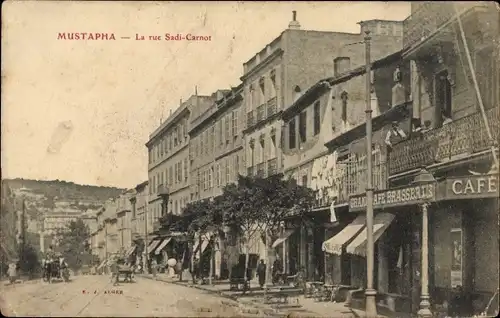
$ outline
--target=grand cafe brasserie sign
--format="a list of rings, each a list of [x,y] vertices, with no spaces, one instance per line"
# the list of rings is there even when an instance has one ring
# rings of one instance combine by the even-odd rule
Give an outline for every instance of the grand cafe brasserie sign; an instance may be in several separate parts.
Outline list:
[[[373,204],[374,208],[382,208],[403,205],[422,203],[428,201],[434,201],[436,194],[436,187],[434,182],[432,183],[415,185],[397,189],[393,189],[378,191],[374,193],[374,200]],[[364,210],[366,207],[366,195],[352,196],[349,201],[349,210],[353,211],[360,210]]]

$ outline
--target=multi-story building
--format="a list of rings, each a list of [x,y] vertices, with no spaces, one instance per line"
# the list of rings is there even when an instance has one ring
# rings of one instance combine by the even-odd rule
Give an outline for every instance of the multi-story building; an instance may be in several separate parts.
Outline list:
[[[315,272],[325,273],[328,279],[333,274],[332,267],[326,268],[321,246],[325,239],[325,235],[333,234],[342,227],[333,228],[329,217],[332,204],[337,205],[337,213],[348,209],[338,209],[346,206],[347,198],[355,189],[364,190],[356,186],[360,183],[353,180],[351,190],[339,188],[339,170],[335,164],[338,152],[331,153],[325,144],[334,138],[340,136],[364,122],[366,105],[365,46],[363,40],[366,31],[370,31],[372,42],[370,53],[375,61],[370,75],[372,84],[371,99],[373,113],[375,117],[391,108],[391,97],[393,74],[401,60],[402,36],[402,22],[376,20],[360,22],[361,30],[356,42],[349,46],[349,52],[343,52],[341,56],[335,57],[331,77],[318,81],[283,111],[283,139],[282,150],[285,176],[293,178],[301,185],[311,187],[317,191],[317,202],[315,210],[314,221],[308,226],[299,226],[301,220],[288,220],[286,227],[297,228],[297,231],[285,231],[290,237],[284,241],[283,258],[286,267],[293,271],[302,266],[306,269],[306,275],[313,277]],[[364,175],[364,169],[358,169],[358,176]],[[360,147],[361,153],[364,154],[364,148]]]
[[[200,113],[198,117],[191,116],[190,142],[191,184],[191,201],[210,198],[220,194],[224,183],[234,180],[235,170],[228,176],[230,169],[233,169],[235,161],[233,157],[227,158],[227,153],[234,149],[235,144],[241,144],[241,129],[238,136],[238,109],[229,111],[227,102],[231,97],[232,90],[219,90],[212,95],[213,102],[200,109]],[[234,104],[234,98],[230,101]],[[227,161],[233,159],[232,163]]]
[[[132,212],[131,217],[131,230],[133,249],[128,252],[132,255],[135,255],[136,264],[142,263],[143,258],[142,257],[145,250],[145,246],[147,238],[147,229],[153,227],[153,224],[147,224],[147,215],[149,195],[148,181],[145,181],[135,187],[135,191],[130,199]]]
[[[289,23],[289,28],[244,64],[244,73],[241,78],[243,82],[246,111],[245,147],[246,151],[246,165],[248,174],[254,174],[265,177],[268,173],[283,172],[283,158],[280,150],[285,137],[282,132],[281,119],[282,111],[302,95],[305,91],[319,80],[331,76],[334,68],[334,59],[340,62],[335,65],[347,69],[363,64],[359,53],[360,49],[353,49],[352,44],[362,40],[361,33],[348,33],[302,30],[293,11],[293,20]],[[364,28],[381,29],[388,35],[380,36],[380,45],[389,44],[391,48],[400,40],[401,24],[396,22],[392,24],[388,22],[368,21],[363,26]],[[381,57],[385,55],[381,52],[377,55]],[[359,52],[354,55],[351,51]]]
[[[212,198],[221,194],[224,186],[230,183],[236,182],[239,174],[244,174],[245,164],[244,166],[243,136],[242,132],[245,118],[241,115],[242,107],[242,85],[230,90],[219,90],[212,95],[213,103],[201,109],[198,117],[192,117],[190,135],[191,188],[191,201]],[[220,250],[216,250],[214,257],[214,273],[217,278],[221,276],[222,255]],[[206,247],[207,243],[201,245]]]
[[[110,257],[113,254],[118,254],[120,246],[119,243],[117,217],[117,206],[116,199],[111,199],[106,202],[104,212],[104,227],[105,249],[105,254],[106,258]]]
[[[196,94],[192,96],[170,115],[165,122],[150,135],[150,139],[146,145],[149,150],[149,213],[148,217],[152,218],[153,222],[157,220],[164,214],[169,211],[175,214],[180,214],[182,210],[189,201],[190,197],[189,162],[189,135],[190,115],[192,110],[202,109],[204,105],[211,105],[211,96],[200,96]],[[162,210],[162,194],[168,194],[169,200]]]
[[[488,262],[488,258],[498,260],[498,182],[499,84],[498,11],[492,3],[447,3],[421,2],[412,4],[412,15],[403,22],[403,47],[398,68],[388,67],[387,72],[394,72],[391,108],[382,110],[378,93],[379,113],[373,116],[372,153],[366,154],[366,124],[360,121],[325,143],[331,155],[321,163],[318,159],[317,179],[335,177],[333,183],[318,185],[319,193],[334,193],[324,202],[333,201],[336,213],[347,207],[352,223],[339,216],[340,229],[323,243],[323,251],[335,256],[332,279],[336,282],[361,287],[366,285],[367,232],[365,228],[367,155],[372,155],[374,227],[374,284],[380,299],[390,297],[395,310],[418,312],[420,317],[431,317],[431,311],[460,310],[447,315],[471,316],[485,310],[489,302],[491,313],[498,311],[498,303],[489,301],[498,289],[498,262]],[[380,90],[375,69],[374,91]],[[343,108],[350,99],[341,98]],[[312,106],[319,99],[311,96]],[[326,173],[320,173],[321,167],[326,167]],[[468,292],[454,293],[461,289]]]
[[[124,253],[128,256],[132,251],[132,231],[131,226],[132,208],[132,204],[130,200],[135,194],[135,189],[129,189],[123,193],[116,199],[117,213],[117,226],[119,245],[119,250]]]

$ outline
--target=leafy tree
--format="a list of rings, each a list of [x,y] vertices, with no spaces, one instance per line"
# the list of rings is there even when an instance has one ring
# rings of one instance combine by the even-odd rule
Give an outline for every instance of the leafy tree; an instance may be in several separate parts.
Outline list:
[[[36,249],[30,244],[28,243],[21,247],[20,246],[19,254],[20,258],[19,261],[19,266],[21,271],[28,274],[31,279],[35,273],[40,269],[39,262],[39,256]]]
[[[272,244],[279,236],[281,229],[281,225],[284,219],[292,215],[300,216],[311,209],[315,198],[314,191],[306,187],[297,185],[296,181],[292,179],[288,180],[283,179],[283,175],[279,174],[264,178],[239,176],[238,185],[229,186],[224,189],[224,196],[226,200],[226,207],[233,206],[227,209],[226,221],[239,226],[246,241],[260,230],[264,232],[264,241],[266,245],[267,262],[266,271],[266,286],[271,282],[271,266],[274,261],[274,256]]]
[[[220,201],[220,207],[224,212],[224,224],[229,227],[231,232],[241,238],[245,246],[245,270],[244,274],[246,280],[249,259],[250,241],[260,230],[261,213],[259,197],[259,187],[256,187],[253,179],[248,177],[238,176],[238,184],[229,184],[224,188],[222,198]]]
[[[57,249],[62,253],[69,267],[75,271],[81,268],[82,264],[88,262],[90,251],[88,244],[88,240],[90,236],[90,231],[87,225],[80,219],[74,221],[70,221],[66,227],[59,231],[58,236],[59,237]]]

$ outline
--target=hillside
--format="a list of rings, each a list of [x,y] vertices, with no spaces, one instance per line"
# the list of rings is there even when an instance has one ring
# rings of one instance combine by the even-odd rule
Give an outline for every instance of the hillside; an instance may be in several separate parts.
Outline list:
[[[108,199],[117,197],[124,189],[109,187],[82,185],[60,180],[48,181],[44,181],[21,179],[4,179],[1,183],[8,187],[18,199],[23,198],[26,200],[26,206],[28,230],[32,232],[36,232],[36,220],[38,216],[62,213],[73,213],[78,214],[89,211],[97,211],[104,203]]]

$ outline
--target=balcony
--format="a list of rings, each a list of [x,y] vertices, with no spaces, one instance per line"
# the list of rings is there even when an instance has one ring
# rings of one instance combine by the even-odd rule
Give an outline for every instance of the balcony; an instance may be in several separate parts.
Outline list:
[[[251,111],[247,113],[247,127],[250,127],[254,125],[255,123],[254,111]]]
[[[266,115],[265,114],[266,110],[266,106],[267,105],[263,104],[257,107],[257,123],[258,123],[266,119]]]
[[[169,190],[167,186],[162,184],[160,185],[158,185],[157,190],[158,196],[168,196],[169,194]]]
[[[276,112],[277,114],[277,97],[272,97],[274,98],[269,99],[267,103],[267,115],[268,117],[274,115]]]
[[[449,160],[456,156],[465,156],[485,150],[492,146],[487,134],[486,129],[481,113],[479,112],[454,121],[442,127],[425,132],[421,137],[412,138],[395,145],[394,146],[389,156],[389,174],[393,175],[441,162]],[[486,115],[489,121],[490,129],[496,144],[499,130],[499,125],[498,108],[488,109]]]
[[[275,158],[267,161],[267,171],[269,176],[276,174],[277,174],[277,158]]]
[[[459,13],[462,13],[474,7],[484,7],[486,4],[478,2],[433,2],[427,1],[424,2],[412,4],[412,6],[418,6],[407,19],[403,21],[403,28],[404,32],[403,41],[403,48],[406,49],[411,46],[415,45],[426,40],[430,36],[434,34],[441,27],[453,18],[456,14],[453,6],[455,5]]]
[[[266,176],[265,174],[266,170],[265,172],[266,164],[264,163],[259,163],[257,166],[257,177],[261,178],[265,178]]]

